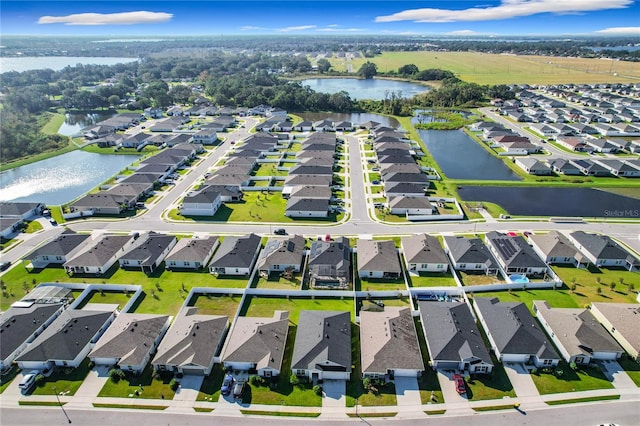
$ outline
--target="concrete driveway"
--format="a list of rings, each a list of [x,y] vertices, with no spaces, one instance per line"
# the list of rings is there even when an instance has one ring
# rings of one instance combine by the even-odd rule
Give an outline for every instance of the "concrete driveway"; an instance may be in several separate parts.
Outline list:
[[[418,406],[422,405],[418,385],[417,378],[413,377],[400,377],[396,376],[394,380],[396,391],[397,403],[398,407],[409,406]]]
[[[343,410],[345,406],[346,383],[345,380],[324,380],[322,385],[323,391],[323,396],[322,403],[323,409],[326,407],[341,407]]]

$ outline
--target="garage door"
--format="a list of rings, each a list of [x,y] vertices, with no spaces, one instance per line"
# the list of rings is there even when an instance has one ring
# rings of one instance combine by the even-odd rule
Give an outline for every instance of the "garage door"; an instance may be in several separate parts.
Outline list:
[[[196,368],[184,367],[182,369],[183,374],[185,375],[204,376],[204,369],[200,368]]]

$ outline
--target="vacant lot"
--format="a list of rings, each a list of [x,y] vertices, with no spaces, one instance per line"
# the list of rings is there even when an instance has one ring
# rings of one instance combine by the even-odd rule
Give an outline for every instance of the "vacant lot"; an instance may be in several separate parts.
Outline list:
[[[636,82],[640,76],[640,64],[631,62],[615,61],[599,59],[497,54],[474,52],[442,52],[427,51],[423,52],[386,52],[381,55],[367,59],[377,65],[380,72],[396,71],[401,65],[414,64],[420,69],[438,68],[453,71],[461,80],[483,84],[507,84],[518,83],[537,84],[621,82],[625,83]],[[366,59],[360,59],[352,62],[354,71],[358,69]],[[336,60],[336,69],[343,69]]]

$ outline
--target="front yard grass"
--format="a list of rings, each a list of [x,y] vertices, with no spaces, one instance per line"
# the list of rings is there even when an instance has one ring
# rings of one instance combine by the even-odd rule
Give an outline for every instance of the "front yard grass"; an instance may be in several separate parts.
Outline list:
[[[199,401],[217,402],[220,396],[220,391],[224,377],[224,372],[220,364],[215,364],[213,367],[210,375],[205,377],[203,381],[196,400]]]
[[[81,385],[89,372],[89,359],[87,358],[76,368],[58,368],[48,377],[46,377],[42,384],[34,387],[32,393],[34,395],[50,395],[63,394],[69,396],[73,396]]]
[[[624,355],[617,361],[620,365],[625,371],[636,385],[636,386],[640,387],[640,364],[632,359],[626,354],[622,354]]]
[[[419,272],[418,274],[410,273],[407,274],[408,283],[410,287],[431,287],[458,286],[452,274],[449,271],[445,273],[433,272]]]
[[[473,401],[478,400],[501,399],[505,397],[515,398],[516,394],[501,363],[492,356],[492,360],[494,365],[492,375],[476,375],[467,380],[467,398]]]
[[[301,310],[349,311],[353,322],[355,318],[353,298],[340,299],[336,298],[323,298],[319,297],[311,298],[300,298],[292,297],[288,298],[276,297],[260,297],[253,295],[246,297],[245,302],[241,310],[239,315],[253,317],[265,317],[272,318],[276,310],[284,310],[289,312],[289,319],[291,323],[297,324]]]
[[[97,397],[111,397],[128,398],[151,399],[163,399],[172,400],[176,392],[170,388],[170,383],[173,378],[173,373],[167,372],[159,372],[155,378],[152,366],[148,365],[140,375],[135,375],[125,372],[127,378],[119,380],[116,384],[109,378],[99,393]]]
[[[284,354],[283,363],[280,375],[276,378],[272,379],[266,386],[256,386],[249,384],[246,401],[255,404],[292,406],[299,406],[322,407],[322,402],[321,396],[315,394],[312,389],[312,384],[308,382],[304,382],[297,385],[290,384],[291,366],[291,361],[296,333],[297,327],[293,325],[288,328],[288,334]]]
[[[34,233],[38,231],[43,229],[43,228],[42,224],[38,221],[37,220],[33,220],[28,223],[28,224],[24,232],[28,234],[30,233]]]
[[[532,379],[541,395],[548,394],[571,392],[576,392],[600,389],[612,389],[613,385],[606,377],[599,366],[593,366],[577,367],[574,371],[563,359],[553,373],[548,373],[542,372],[538,370],[535,374],[531,374]]]
[[[232,320],[237,312],[241,297],[240,295],[230,295],[195,294],[189,302],[187,306],[194,306],[198,308],[198,314],[207,315],[226,315]]]

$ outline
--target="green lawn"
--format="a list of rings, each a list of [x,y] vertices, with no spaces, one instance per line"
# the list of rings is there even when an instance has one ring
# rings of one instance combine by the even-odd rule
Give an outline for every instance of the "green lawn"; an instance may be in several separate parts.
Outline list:
[[[370,311],[383,311],[387,307],[411,307],[411,299],[407,297],[401,297],[397,298],[377,298],[370,300],[362,299],[358,299],[357,304],[357,311],[365,310]],[[373,301],[379,301],[383,303],[385,307],[381,307]]]
[[[498,276],[487,275],[481,272],[475,273],[469,273],[462,271],[456,271],[459,275],[460,280],[464,286],[482,285],[493,284],[502,281]]]
[[[129,301],[130,297],[123,292],[113,291],[92,291],[89,296],[85,298],[82,304],[77,308],[81,308],[89,303],[114,304],[118,304],[118,309],[122,309]]]
[[[153,368],[149,365],[143,370],[142,374],[138,376],[127,373],[126,379],[122,379],[115,383],[109,378],[98,395],[100,397],[113,397],[128,398],[151,399],[173,399],[175,392],[171,388],[169,384],[173,377],[173,373],[161,372],[159,378],[154,378]]]
[[[83,382],[89,372],[89,359],[87,358],[82,362],[78,368],[59,368],[55,370],[52,375],[46,378],[42,384],[33,388],[32,395],[55,395],[56,393],[71,396],[73,396]]]
[[[640,289],[640,272],[633,272],[622,269],[617,269],[597,268],[592,266],[588,268],[578,268],[567,266],[553,266],[553,269],[569,288],[575,283],[576,289],[573,295],[577,303],[581,306],[591,302],[635,303],[637,294],[636,291]],[[628,284],[634,284],[635,292],[628,287]],[[610,287],[612,283],[616,286],[613,290]],[[601,294],[596,293],[598,288],[600,288]]]
[[[198,314],[209,315],[227,315],[231,321],[233,319],[238,309],[240,303],[241,297],[240,295],[228,295],[222,296],[207,294],[195,294],[189,302],[187,306],[194,306],[198,308]]]
[[[408,281],[410,287],[432,287],[455,286],[457,285],[455,280],[450,272],[443,273],[433,272],[420,272],[416,275],[412,274],[414,273],[407,274]]]
[[[0,394],[4,391],[15,378],[20,370],[19,369],[18,367],[14,365],[9,370],[6,374],[2,374],[0,377]]]
[[[295,290],[300,289],[302,282],[302,274],[299,273],[294,275],[291,279],[284,278],[277,272],[272,272],[267,278],[259,277],[256,287],[259,288],[284,289]]]
[[[549,394],[569,392],[576,392],[600,389],[609,389],[614,388],[612,384],[605,376],[600,367],[580,367],[575,370],[571,369],[565,361],[561,361],[554,373],[544,373],[539,371],[531,376],[540,394]]]
[[[629,357],[625,354],[618,360],[618,361],[621,366],[637,386],[640,387],[640,364]]]
[[[136,312],[145,313],[176,314],[181,306],[191,287],[243,288],[247,286],[247,278],[237,278],[215,277],[206,270],[194,271],[173,271],[165,270],[163,264],[153,274],[147,275],[140,271],[119,269],[116,264],[102,277],[76,275],[69,277],[62,267],[52,267],[34,271],[30,273],[24,268],[18,266],[9,271],[2,277],[9,297],[3,297],[0,303],[0,309],[5,310],[15,301],[22,297],[25,293],[25,284],[29,287],[46,282],[60,282],[96,284],[102,283],[119,284],[133,284],[142,285],[145,295],[136,308]],[[152,297],[153,290],[156,297]]]
[[[429,365],[429,354],[425,338],[423,332],[421,321],[419,317],[415,317],[414,322],[425,369],[422,376],[418,381],[419,388],[422,404],[437,403],[441,403],[445,402],[436,373]]]
[[[473,401],[478,400],[501,399],[505,397],[516,398],[515,392],[502,365],[492,355],[492,359],[494,366],[493,371],[491,375],[477,375],[466,380],[467,384],[467,398]]]
[[[546,405],[557,405],[578,403],[587,402],[601,401],[608,400],[616,400],[620,399],[620,395],[604,395],[600,396],[579,398],[566,399],[560,400],[546,401]]]
[[[288,328],[288,334],[284,354],[283,363],[280,375],[270,381],[268,385],[264,386],[259,386],[249,385],[244,401],[256,404],[294,406],[301,406],[322,407],[322,400],[320,396],[315,394],[310,383],[301,383],[298,385],[292,385],[289,380],[291,373],[291,360],[297,327],[293,325]]]
[[[533,300],[546,300],[552,308],[578,308],[582,307],[568,290],[563,288],[558,290],[515,290],[511,292],[505,291],[491,292],[473,293],[477,297],[497,297],[500,301],[507,302],[516,301],[524,303],[533,314]]]
[[[288,299],[276,297],[265,297],[247,296],[245,300],[245,305],[241,308],[241,316],[260,317],[266,317],[271,318],[276,310],[285,310],[289,312],[289,319],[293,324],[297,324],[299,316],[301,310],[323,310],[346,311],[350,312],[352,320],[355,320],[353,298],[347,298],[343,300],[334,298],[325,298],[315,297],[314,299],[308,298],[296,298],[292,297]]]
[[[38,231],[43,229],[43,227],[41,223],[35,220],[29,222],[24,232],[27,233],[34,233]]]
[[[49,115],[49,119],[45,125],[41,129],[42,133],[50,135],[57,134],[62,124],[65,122],[66,118],[65,114],[57,113],[46,113]]]
[[[399,291],[406,290],[406,286],[404,280],[401,278],[396,280],[370,279],[363,279],[356,277],[356,290],[367,291],[392,291],[396,290]]]
[[[203,381],[196,400],[201,401],[217,402],[219,398],[220,394],[220,390],[224,377],[224,372],[220,364],[215,364],[210,375],[205,377]]]
[[[286,171],[281,171],[277,170],[277,166],[276,163],[272,163],[268,164],[263,164],[259,166],[257,170],[253,174],[253,176],[259,176],[263,177],[268,176],[287,176],[288,172]]]

